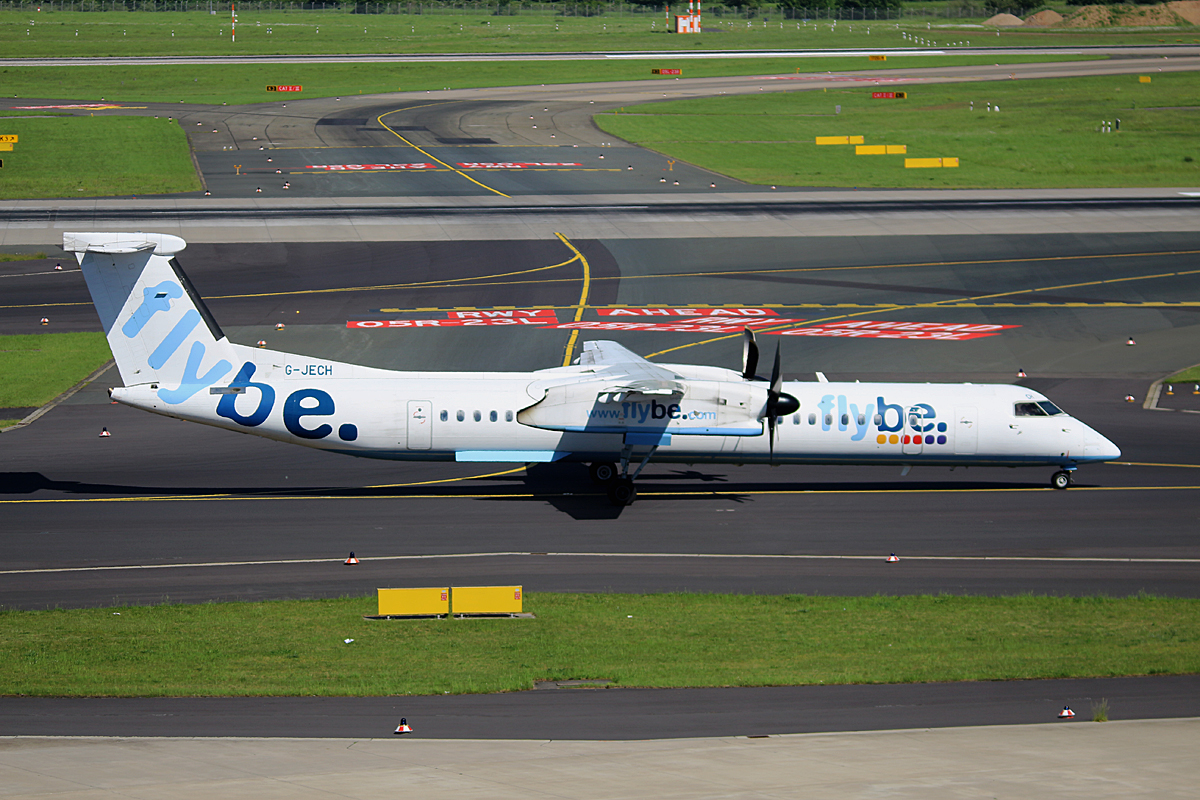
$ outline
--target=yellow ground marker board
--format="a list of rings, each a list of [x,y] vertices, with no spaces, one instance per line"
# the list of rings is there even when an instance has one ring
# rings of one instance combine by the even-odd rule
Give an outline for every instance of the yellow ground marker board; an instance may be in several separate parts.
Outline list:
[[[1151,83],[1151,76],[1139,76],[1138,80],[1141,83]]]
[[[930,168],[959,167],[959,159],[956,157],[949,157],[945,158],[905,158],[905,168]]]
[[[502,614],[522,612],[522,586],[486,586],[484,587],[452,587],[453,614]]]
[[[864,141],[864,137],[861,135],[857,136],[821,136],[815,137],[816,145],[846,145],[850,144],[861,145]]]
[[[17,143],[19,138],[17,134],[0,134],[0,143]]]
[[[449,587],[436,587],[432,588],[378,588],[378,616],[411,616],[444,615],[450,613]]]

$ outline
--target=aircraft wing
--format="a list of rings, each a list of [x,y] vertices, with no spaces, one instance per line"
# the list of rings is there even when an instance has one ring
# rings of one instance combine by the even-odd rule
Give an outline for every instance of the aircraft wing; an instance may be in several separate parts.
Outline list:
[[[596,372],[609,380],[609,390],[624,389],[644,394],[679,394],[683,392],[682,377],[670,370],[647,361],[614,341],[585,341],[579,361],[580,365],[606,367]],[[617,379],[620,383],[612,384],[613,379]]]

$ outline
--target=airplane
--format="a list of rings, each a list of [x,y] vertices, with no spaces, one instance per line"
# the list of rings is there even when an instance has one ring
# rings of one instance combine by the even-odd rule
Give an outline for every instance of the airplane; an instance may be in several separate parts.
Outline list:
[[[78,259],[124,385],[108,390],[116,402],[162,415],[346,455],[396,460],[516,463],[584,462],[615,506],[629,505],[637,495],[634,482],[648,463],[864,465],[927,466],[1054,466],[1051,487],[1066,490],[1078,465],[1120,458],[1118,446],[1035,391],[1018,385],[828,382],[820,372],[817,381],[783,382],[778,347],[769,379],[757,375],[759,351],[752,331],[745,330],[742,371],[710,366],[651,363],[613,341],[587,341],[574,364],[526,372],[404,372],[375,368],[236,344],[226,337],[174,257],[186,247],[185,240],[165,233],[64,233],[64,248]]]

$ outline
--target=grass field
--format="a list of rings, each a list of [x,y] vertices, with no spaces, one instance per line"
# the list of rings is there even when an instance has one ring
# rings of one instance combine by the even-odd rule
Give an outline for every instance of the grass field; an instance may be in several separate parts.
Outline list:
[[[13,408],[41,406],[80,381],[112,357],[103,333],[92,333],[60,333],[0,336],[0,374],[4,379],[0,383],[0,408]]]
[[[804,24],[764,9],[771,22],[705,16],[706,33],[696,37],[664,34],[662,12],[592,17],[527,15],[495,16],[489,13],[356,15],[343,12],[245,11],[239,14],[236,41],[231,41],[228,5],[220,13],[122,12],[0,11],[0,52],[22,57],[153,55],[251,55],[274,54],[522,52],[601,50],[669,50],[690,51],[787,48],[850,48],[915,46],[900,35],[908,30],[942,48],[968,42],[973,46],[1079,46],[1093,44],[1150,44],[1200,41],[1200,30],[1189,28],[1153,31],[1080,29],[1031,31],[946,28],[948,19]],[[962,19],[955,24],[978,24],[981,19]]]
[[[645,105],[626,113],[597,115],[594,120],[605,131],[665,154],[751,183],[823,187],[1017,188],[1200,186],[1200,138],[1196,138],[1196,107],[1200,106],[1200,73],[1155,73],[1151,84],[1140,83],[1134,75],[904,87],[908,100],[871,100],[872,87],[766,96],[734,96]],[[816,146],[815,136],[864,135],[864,143],[907,145],[907,155],[856,155],[854,146]],[[905,169],[905,158],[959,157],[959,168]],[[1120,121],[1120,132],[1107,134],[1096,132],[1102,119]],[[999,104],[1000,112],[988,112],[987,103]]]
[[[524,608],[537,614],[535,620],[365,621],[361,615],[374,613],[374,598],[0,613],[0,695],[202,696],[207,695],[373,695],[522,691],[541,679],[608,679],[623,687],[733,686],[981,680],[1194,673],[1200,670],[1200,600],[1163,598],[1085,599],[1035,597],[988,598],[939,596],[846,598],[785,596],[527,594]]]
[[[1200,366],[1194,366],[1174,374],[1164,380],[1163,383],[1200,383]]]
[[[0,67],[0,82],[5,93],[24,98],[52,98],[78,101],[179,102],[213,104],[280,103],[292,99],[359,94],[520,85],[584,83],[623,80],[674,81],[670,78],[650,75],[652,67],[682,67],[685,77],[705,77],[835,71],[1009,63],[1091,60],[1102,56],[1047,56],[999,54],[995,56],[910,56],[872,63],[865,58],[805,58],[645,60],[400,64],[140,66]],[[267,84],[302,85],[303,93],[284,95],[266,92]]]
[[[199,190],[201,185],[190,156],[186,135],[178,124],[149,117],[79,117],[46,119],[13,118],[0,122],[0,133],[17,134],[19,139],[12,152],[4,153],[4,168],[0,172],[0,199],[156,194]]]

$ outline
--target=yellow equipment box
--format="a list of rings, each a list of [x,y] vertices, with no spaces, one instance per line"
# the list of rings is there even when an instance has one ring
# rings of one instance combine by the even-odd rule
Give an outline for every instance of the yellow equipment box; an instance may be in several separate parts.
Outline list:
[[[516,614],[522,612],[522,586],[487,586],[485,587],[453,587],[453,614]]]
[[[434,588],[378,588],[378,616],[422,616],[445,615],[450,612],[449,587],[438,587]]]

